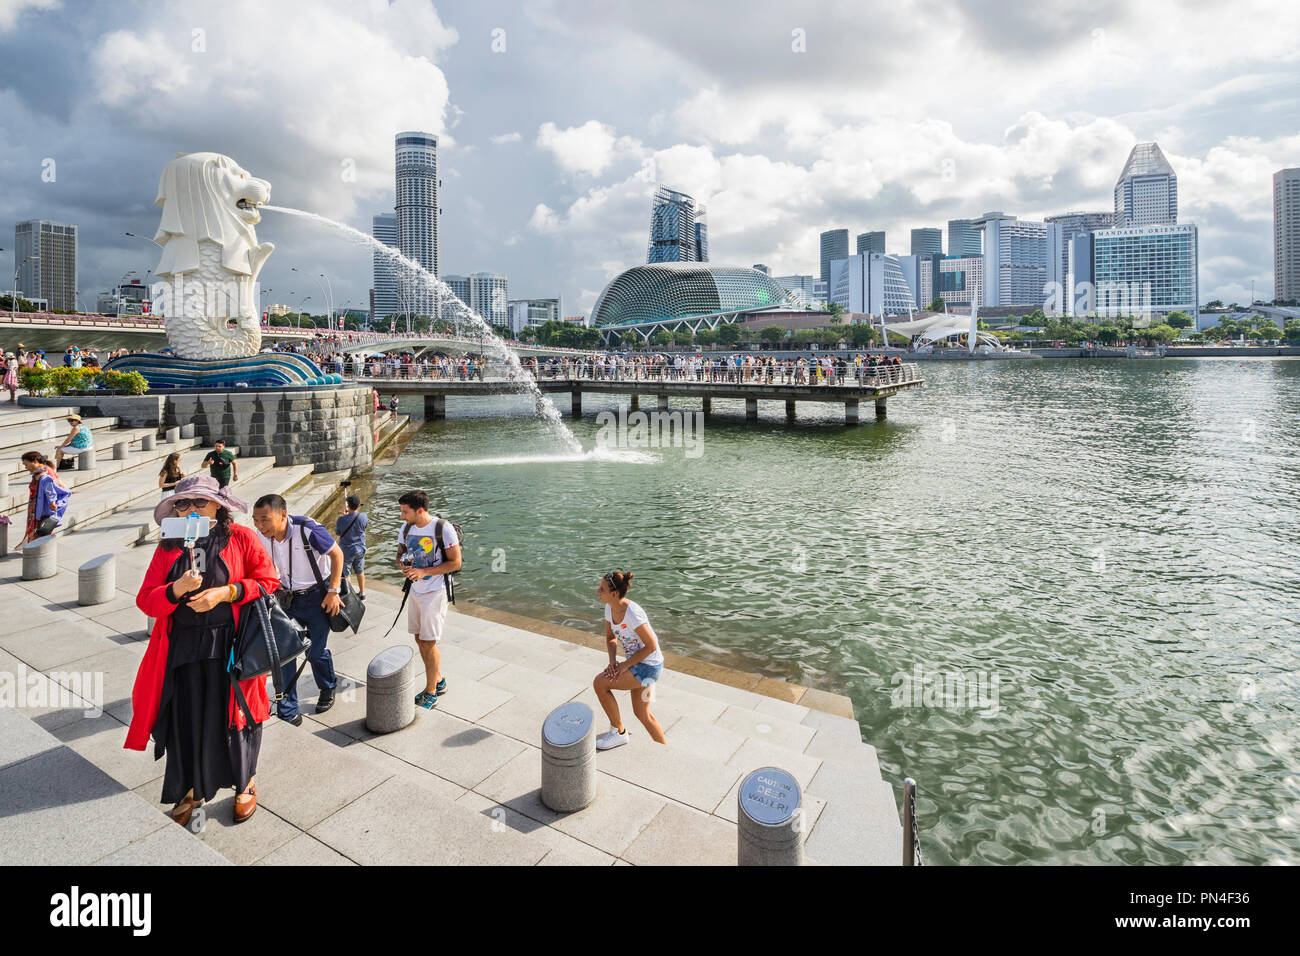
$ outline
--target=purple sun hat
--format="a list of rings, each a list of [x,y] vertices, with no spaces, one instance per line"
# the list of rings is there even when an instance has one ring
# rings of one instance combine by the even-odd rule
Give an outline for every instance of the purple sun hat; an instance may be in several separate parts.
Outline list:
[[[230,493],[229,488],[221,488],[216,479],[206,475],[197,475],[183,478],[175,487],[173,495],[163,499],[154,509],[154,523],[160,525],[164,518],[176,516],[175,508],[172,503],[175,498],[202,498],[214,501],[229,509],[247,513],[248,509],[244,502]]]

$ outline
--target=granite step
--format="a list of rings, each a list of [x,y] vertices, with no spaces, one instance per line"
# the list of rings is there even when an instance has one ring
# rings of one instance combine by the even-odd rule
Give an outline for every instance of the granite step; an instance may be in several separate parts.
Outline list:
[[[97,480],[129,473],[141,469],[147,472],[156,487],[157,475],[168,455],[177,451],[182,453],[182,470],[189,473],[197,469],[202,457],[198,448],[200,438],[181,439],[174,443],[158,442],[152,451],[144,451],[139,441],[140,435],[153,432],[150,428],[113,432],[113,443],[125,440],[128,444],[127,457],[118,461],[112,458],[111,445],[97,449],[97,462],[94,468],[85,470],[75,469],[60,471],[60,477],[68,487],[75,490],[84,489]],[[0,497],[0,513],[13,514],[15,510],[26,510],[30,474],[24,469],[20,474],[10,474],[10,495]]]

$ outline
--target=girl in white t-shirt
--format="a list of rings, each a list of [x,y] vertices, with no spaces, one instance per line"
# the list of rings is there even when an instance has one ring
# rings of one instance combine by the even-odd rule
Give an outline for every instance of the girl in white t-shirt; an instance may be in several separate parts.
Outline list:
[[[601,578],[596,595],[604,605],[605,630],[611,664],[593,680],[593,688],[610,721],[610,730],[597,738],[596,746],[599,751],[627,744],[628,734],[623,725],[613,690],[630,690],[635,714],[656,742],[666,744],[666,738],[661,725],[649,709],[653,686],[661,675],[664,659],[655,634],[644,611],[637,603],[627,600],[626,593],[633,577],[632,573],[610,572]],[[621,644],[625,661],[617,661],[617,650]]]

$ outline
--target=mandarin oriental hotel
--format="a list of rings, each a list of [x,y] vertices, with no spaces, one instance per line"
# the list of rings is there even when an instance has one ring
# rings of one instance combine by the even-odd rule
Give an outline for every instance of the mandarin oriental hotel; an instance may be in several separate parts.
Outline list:
[[[1093,271],[1095,286],[1094,309],[1098,314],[1107,315],[1152,312],[1165,313],[1179,309],[1195,316],[1199,298],[1198,277],[1198,236],[1195,224],[1149,225],[1100,230],[1093,233]]]

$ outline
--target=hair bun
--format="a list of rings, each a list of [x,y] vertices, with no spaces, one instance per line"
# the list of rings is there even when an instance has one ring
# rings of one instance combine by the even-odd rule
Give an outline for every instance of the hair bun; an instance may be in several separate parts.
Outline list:
[[[623,577],[625,583],[630,583],[633,578],[633,574],[630,572],[624,572]]]

